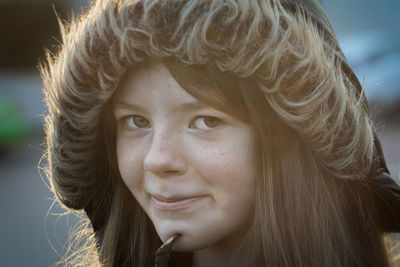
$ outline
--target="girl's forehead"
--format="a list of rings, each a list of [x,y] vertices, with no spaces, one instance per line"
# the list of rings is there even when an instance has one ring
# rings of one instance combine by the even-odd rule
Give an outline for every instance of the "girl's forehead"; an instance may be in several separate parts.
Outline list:
[[[186,64],[175,58],[161,59],[148,59],[127,71],[122,78],[116,91],[110,103],[131,98],[144,104],[144,100],[149,100],[156,96],[163,95],[165,100],[171,99],[172,96],[167,89],[178,88],[173,95],[185,102],[190,102],[197,101],[206,106],[219,110],[243,121],[248,121],[248,111],[242,95],[238,80],[239,78],[232,74],[221,71],[213,65],[192,65]],[[140,97],[146,99],[140,101]]]
[[[186,106],[200,105],[198,100],[187,92],[174,78],[164,64],[159,61],[152,61],[138,68],[129,70],[122,79],[119,85],[113,100],[113,104],[124,103],[128,104],[133,102],[145,106],[160,104],[167,104],[171,105],[178,104]]]
[[[153,60],[128,69],[121,79],[118,87],[118,91],[120,91],[127,88],[134,87],[134,85],[139,83],[143,84],[145,83],[154,86],[160,83],[164,83],[168,80],[172,78],[168,70],[162,62]]]

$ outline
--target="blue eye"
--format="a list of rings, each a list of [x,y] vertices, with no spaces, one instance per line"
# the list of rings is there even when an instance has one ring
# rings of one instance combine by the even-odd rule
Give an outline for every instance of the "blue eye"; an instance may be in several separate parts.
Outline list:
[[[124,123],[128,128],[135,129],[150,128],[151,126],[149,121],[143,117],[138,115],[134,115],[132,116],[128,116],[124,118],[123,119]]]
[[[190,128],[195,128],[207,131],[211,130],[214,128],[219,127],[222,122],[219,118],[208,116],[198,116],[200,117],[196,117],[194,121],[191,123]]]

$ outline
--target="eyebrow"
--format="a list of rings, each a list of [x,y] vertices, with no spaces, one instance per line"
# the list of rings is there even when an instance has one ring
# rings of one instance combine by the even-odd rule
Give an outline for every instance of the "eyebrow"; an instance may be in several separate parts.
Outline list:
[[[117,101],[119,102],[113,102],[112,105],[113,109],[119,108],[124,109],[133,110],[137,110],[144,111],[144,110],[141,106],[130,103],[122,102]]]
[[[194,101],[186,102],[182,104],[179,105],[178,108],[183,111],[190,111],[202,109],[207,107],[208,106],[196,100]]]
[[[202,109],[207,107],[208,106],[196,100],[195,101],[185,102],[181,104],[180,104],[175,108],[173,109],[175,110],[184,111],[182,112],[197,110]],[[117,101],[113,103],[113,109],[118,108],[134,110],[145,111],[145,108],[139,105],[134,104],[121,101]]]

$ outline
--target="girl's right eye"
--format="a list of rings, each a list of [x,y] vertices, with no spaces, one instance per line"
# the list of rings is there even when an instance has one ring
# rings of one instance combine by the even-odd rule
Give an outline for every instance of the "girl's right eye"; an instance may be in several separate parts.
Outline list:
[[[138,115],[134,115],[130,116],[127,116],[121,119],[127,128],[132,129],[137,129],[150,128],[151,126],[149,121],[143,117]]]

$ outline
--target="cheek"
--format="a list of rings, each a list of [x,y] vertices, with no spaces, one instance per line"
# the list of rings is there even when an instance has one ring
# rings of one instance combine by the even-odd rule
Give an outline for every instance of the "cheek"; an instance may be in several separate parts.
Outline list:
[[[228,155],[220,160],[220,164],[215,164],[213,168],[216,170],[214,184],[216,184],[216,188],[221,196],[225,198],[225,200],[230,201],[236,202],[236,198],[239,202],[246,202],[253,198],[255,190],[255,173],[254,169],[253,162],[249,160],[251,154],[246,157],[241,153],[232,152],[232,154]]]
[[[141,183],[140,178],[142,176],[142,168],[141,168],[143,160],[143,150],[139,145],[131,144],[132,143],[122,141],[117,139],[116,150],[117,148],[117,155],[118,167],[122,178],[124,182],[130,190],[131,189],[136,187]]]
[[[251,141],[240,143],[237,142],[238,139],[230,141],[229,138],[227,141],[218,145],[209,146],[205,146],[192,156],[193,162],[197,162],[195,164],[197,171],[212,188],[217,195],[221,194],[228,195],[239,193],[244,197],[245,197],[254,193],[255,181],[255,151],[253,143]]]

